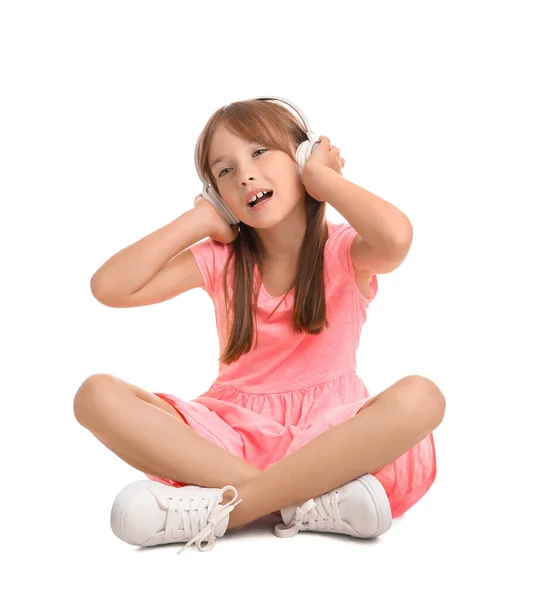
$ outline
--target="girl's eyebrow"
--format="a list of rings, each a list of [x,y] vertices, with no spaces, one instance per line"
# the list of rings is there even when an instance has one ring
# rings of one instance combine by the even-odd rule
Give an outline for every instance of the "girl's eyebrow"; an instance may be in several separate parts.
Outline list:
[[[210,168],[213,168],[217,163],[221,162],[226,158],[224,157],[219,157],[210,164]]]
[[[210,164],[210,168],[212,169],[216,164],[225,160],[229,158],[225,156],[222,156],[217,158],[211,163]],[[251,141],[250,146],[256,145],[256,142],[252,142]]]

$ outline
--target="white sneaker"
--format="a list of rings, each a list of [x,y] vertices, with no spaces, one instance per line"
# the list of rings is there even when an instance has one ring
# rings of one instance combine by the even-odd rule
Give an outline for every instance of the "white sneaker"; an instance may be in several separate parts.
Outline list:
[[[211,488],[189,485],[177,488],[150,480],[133,481],[120,491],[112,506],[110,523],[113,533],[122,540],[130,544],[141,546],[151,546],[168,543],[189,542],[177,554],[181,553],[195,541],[199,551],[212,550],[215,542],[215,537],[222,537],[226,531],[229,520],[229,514],[242,500],[235,502],[238,493],[235,487],[229,485],[222,488]],[[227,489],[235,492],[234,498],[224,506],[220,504]],[[207,538],[208,542],[202,548],[202,542]]]
[[[357,479],[327,493],[307,501],[301,505],[297,505],[282,509],[281,512],[284,523],[276,526],[274,532],[277,537],[290,537],[301,531],[310,531],[339,533],[362,538],[372,538],[384,534],[392,525],[392,514],[387,496],[381,483],[371,474],[365,474]]]

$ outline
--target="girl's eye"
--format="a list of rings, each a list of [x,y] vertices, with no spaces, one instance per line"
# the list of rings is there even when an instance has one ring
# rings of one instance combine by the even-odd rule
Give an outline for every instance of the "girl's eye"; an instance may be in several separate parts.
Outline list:
[[[257,152],[263,152],[261,151],[267,152],[268,149],[263,148],[261,149],[256,150],[253,154],[256,155]],[[225,169],[224,169],[219,173],[219,177],[223,176],[224,171],[226,171],[229,169],[227,168]]]

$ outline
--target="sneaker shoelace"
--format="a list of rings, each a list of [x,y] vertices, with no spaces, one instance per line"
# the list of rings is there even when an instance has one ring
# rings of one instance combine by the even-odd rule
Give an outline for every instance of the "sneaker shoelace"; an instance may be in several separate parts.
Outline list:
[[[167,514],[163,539],[170,540],[177,538],[179,532],[184,532],[185,537],[192,538],[177,553],[178,555],[195,542],[199,551],[209,551],[215,546],[215,526],[238,505],[243,499],[236,500],[238,493],[234,486],[226,486],[220,491],[220,496],[214,506],[200,504],[201,499],[196,507],[185,508],[184,503],[178,498],[174,501],[170,501],[167,508]],[[226,505],[219,504],[227,490],[233,490],[236,494]],[[203,547],[202,542],[207,538],[207,543]]]
[[[333,490],[314,499],[312,498],[297,507],[294,518],[288,526],[284,524],[276,525],[274,532],[276,536],[281,538],[293,536],[300,531],[310,530],[313,531],[344,531],[343,522],[338,507],[338,490]]]

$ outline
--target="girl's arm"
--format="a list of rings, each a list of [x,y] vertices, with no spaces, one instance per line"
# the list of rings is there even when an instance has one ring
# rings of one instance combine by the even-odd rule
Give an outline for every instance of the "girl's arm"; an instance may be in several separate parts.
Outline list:
[[[108,298],[127,298],[142,288],[174,257],[185,249],[210,235],[214,228],[214,214],[202,205],[188,210],[173,221],[121,250],[106,261],[95,273],[92,277],[90,283],[92,294],[101,301]]]

